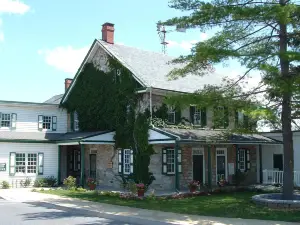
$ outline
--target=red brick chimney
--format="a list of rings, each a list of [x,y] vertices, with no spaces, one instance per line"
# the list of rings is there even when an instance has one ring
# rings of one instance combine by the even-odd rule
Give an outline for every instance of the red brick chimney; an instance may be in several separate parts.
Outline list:
[[[113,44],[114,44],[114,24],[110,23],[107,22],[102,25],[102,40],[108,43]]]
[[[65,81],[65,91],[67,91],[67,90],[71,84],[73,80],[74,79],[66,78]]]

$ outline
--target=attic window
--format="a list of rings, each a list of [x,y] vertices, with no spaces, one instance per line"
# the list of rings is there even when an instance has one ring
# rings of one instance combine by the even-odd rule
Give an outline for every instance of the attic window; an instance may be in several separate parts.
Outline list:
[[[116,73],[119,77],[121,75],[121,71],[122,70],[118,69],[117,68]]]

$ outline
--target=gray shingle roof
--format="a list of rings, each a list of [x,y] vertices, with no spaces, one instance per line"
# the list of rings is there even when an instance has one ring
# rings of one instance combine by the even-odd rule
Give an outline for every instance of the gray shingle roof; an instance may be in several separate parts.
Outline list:
[[[63,96],[63,94],[58,94],[60,95],[56,95],[45,101],[44,103],[55,104],[60,104],[60,102]]]
[[[7,140],[20,140],[26,141],[24,140],[33,141],[67,141],[78,140],[99,134],[105,133],[105,131],[99,132],[100,131],[94,132],[80,132],[60,133],[53,133],[33,132],[13,132],[4,131],[0,132],[0,140],[4,141]]]
[[[115,44],[110,44],[105,42],[101,40],[97,40],[101,45],[127,67],[137,77],[143,82],[146,86],[155,88],[162,89],[177,91],[182,92],[193,92],[202,88],[206,84],[217,84],[221,82],[221,76],[217,74],[212,74],[202,77],[193,75],[189,75],[185,77],[174,80],[168,80],[167,74],[179,65],[169,64],[169,62],[174,58],[169,56],[165,54],[155,52],[147,51],[123,45]]]
[[[211,142],[232,143],[251,143],[255,144],[259,143],[278,144],[282,143],[281,142],[258,134],[233,134],[227,137],[224,131],[218,130],[209,130],[193,129],[189,129],[167,128],[161,128],[161,130],[165,131],[171,134],[178,136],[181,140],[185,141],[208,142],[213,141]]]

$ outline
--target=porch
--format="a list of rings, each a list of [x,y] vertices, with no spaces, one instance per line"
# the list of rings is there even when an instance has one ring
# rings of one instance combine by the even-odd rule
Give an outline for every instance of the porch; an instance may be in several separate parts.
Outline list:
[[[263,170],[263,184],[283,184],[283,176],[284,172],[283,171],[275,170]],[[300,187],[300,171],[294,171],[294,184],[296,187]]]

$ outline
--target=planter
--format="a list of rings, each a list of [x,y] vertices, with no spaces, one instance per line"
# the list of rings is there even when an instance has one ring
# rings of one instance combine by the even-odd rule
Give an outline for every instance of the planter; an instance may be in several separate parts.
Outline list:
[[[141,189],[137,190],[138,197],[143,197],[144,195],[144,189]]]
[[[191,187],[189,188],[191,193],[196,192],[197,188],[198,187]]]
[[[90,184],[89,186],[90,190],[95,190],[96,188],[96,184]]]

